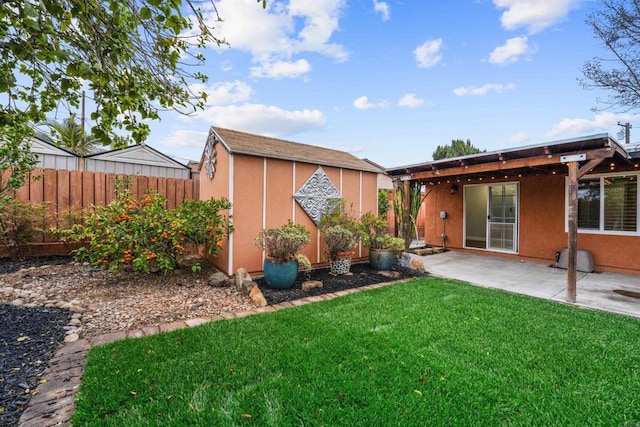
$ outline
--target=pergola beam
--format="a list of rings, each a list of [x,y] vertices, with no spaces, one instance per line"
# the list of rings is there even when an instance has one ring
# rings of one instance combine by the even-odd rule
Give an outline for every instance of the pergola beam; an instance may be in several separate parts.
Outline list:
[[[481,173],[498,172],[507,170],[546,166],[557,164],[562,164],[561,157],[563,156],[580,153],[565,153],[561,154],[548,155],[517,159],[505,160],[474,165],[458,166],[440,169],[435,169],[428,171],[416,172],[410,174],[412,180],[423,179],[435,179],[453,176]],[[600,148],[602,149],[593,150],[586,152],[586,160],[603,160],[612,157],[618,151],[610,148]]]

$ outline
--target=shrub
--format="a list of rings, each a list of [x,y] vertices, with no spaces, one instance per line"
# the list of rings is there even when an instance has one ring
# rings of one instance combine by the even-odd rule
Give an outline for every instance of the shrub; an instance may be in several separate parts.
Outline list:
[[[88,237],[85,230],[86,219],[90,216],[90,212],[86,209],[81,208],[76,206],[60,212],[53,217],[54,225],[49,228],[49,232],[71,252],[78,244],[87,243]]]
[[[38,203],[34,204],[30,203],[20,202],[9,196],[3,196],[0,200],[0,244],[7,247],[10,255],[13,260],[21,260],[27,258],[29,245],[34,242],[35,238],[43,229],[43,225],[46,218],[45,207],[46,209],[46,203]]]
[[[215,256],[224,240],[232,230],[229,217],[225,217],[219,212],[230,209],[231,205],[226,199],[202,201],[187,201],[175,209],[166,210],[166,200],[154,190],[147,190],[139,201],[133,197],[123,182],[116,182],[116,199],[107,206],[94,208],[84,227],[84,234],[89,240],[88,246],[75,251],[76,259],[89,261],[94,265],[117,270],[128,265],[138,272],[149,273],[155,266],[165,274],[171,272],[184,263],[188,248],[196,249],[201,245],[207,245],[207,255]],[[192,268],[197,270],[200,266],[196,264]]]
[[[378,214],[381,216],[386,217],[387,213],[390,209],[391,207],[389,198],[389,194],[387,190],[379,190],[378,193]]]
[[[279,227],[274,227],[266,228],[260,231],[255,241],[256,245],[266,252],[268,256],[279,262],[286,262],[298,259],[301,264],[306,267],[310,267],[309,263],[298,257],[298,251],[308,244],[310,240],[310,233],[302,224],[293,224],[290,219],[287,223]]]
[[[386,218],[380,215],[376,215],[371,212],[367,212],[362,216],[360,220],[363,231],[363,244],[370,247],[370,249],[376,249],[400,251],[404,249],[404,239],[391,236],[385,231],[388,229]]]
[[[328,208],[322,217],[320,221],[319,227],[323,234],[324,239],[327,245],[327,257],[332,260],[337,259],[338,252],[347,252],[353,250],[361,238],[362,232],[361,224],[352,213],[348,213],[345,206],[345,199],[336,199],[330,200]]]
[[[322,230],[324,237],[324,239],[327,245],[327,257],[332,260],[336,260],[339,253],[352,251],[358,242],[359,240],[359,236],[344,226],[338,225],[326,227]]]

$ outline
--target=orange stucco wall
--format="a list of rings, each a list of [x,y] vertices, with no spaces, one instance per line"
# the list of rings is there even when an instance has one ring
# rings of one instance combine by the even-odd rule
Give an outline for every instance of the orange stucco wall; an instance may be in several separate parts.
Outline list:
[[[201,197],[228,197],[232,202],[234,231],[229,244],[225,245],[219,255],[212,260],[220,270],[232,276],[240,266],[255,274],[262,271],[263,254],[260,249],[254,245],[254,240],[262,228],[282,225],[289,219],[305,226],[311,233],[311,242],[301,251],[315,264],[321,264],[326,262],[323,254],[325,247],[321,234],[313,222],[293,198],[294,194],[317,169],[318,165],[234,154],[231,156],[222,147],[217,146],[217,170],[213,180],[209,180],[201,171]],[[353,206],[355,216],[370,211],[375,212],[377,207],[377,177],[375,173],[362,172],[325,166],[321,166],[325,172],[347,201],[348,206]],[[358,248],[357,256],[367,256],[366,250]],[[233,192],[229,194],[230,183],[229,178],[231,174]]]
[[[552,175],[528,176],[502,180],[496,180],[491,182],[517,182],[519,186],[519,251],[514,257],[534,260],[551,264],[554,260],[556,252],[567,246],[567,232],[565,226],[565,175]],[[442,222],[438,213],[444,209],[448,215],[446,222],[447,247],[451,249],[463,249],[463,197],[465,185],[486,184],[486,181],[468,181],[457,184],[459,188],[456,194],[451,194],[450,189],[452,183],[443,182],[426,187],[432,191],[426,199],[420,217],[419,225],[424,227],[426,243],[435,246],[442,245],[441,235],[443,231]],[[640,257],[635,256],[640,250],[640,237],[599,234],[590,234],[578,232],[578,247],[589,250],[593,255],[597,271],[616,271],[640,274]],[[472,249],[465,250],[492,255],[494,252]],[[511,255],[498,254],[505,257]]]

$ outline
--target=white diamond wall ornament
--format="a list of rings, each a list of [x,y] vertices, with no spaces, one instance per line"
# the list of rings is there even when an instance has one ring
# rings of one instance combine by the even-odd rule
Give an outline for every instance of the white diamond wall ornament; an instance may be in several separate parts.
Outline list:
[[[318,226],[323,215],[327,210],[330,201],[341,197],[339,192],[321,167],[318,167],[316,170],[295,193],[294,198],[301,207],[314,222]]]

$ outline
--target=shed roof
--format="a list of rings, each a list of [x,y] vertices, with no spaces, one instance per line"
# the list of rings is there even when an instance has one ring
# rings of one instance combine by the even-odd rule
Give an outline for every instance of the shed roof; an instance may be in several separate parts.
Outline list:
[[[31,146],[30,151],[36,154],[46,154],[62,156],[69,157],[80,157],[71,151],[63,147],[59,147],[52,142],[47,138],[39,135],[35,135],[31,140]]]
[[[630,155],[619,143],[607,134],[597,134],[579,138],[569,139],[488,152],[484,152],[470,155],[396,167],[386,169],[387,173],[392,176],[404,175],[409,174],[412,178],[437,178],[441,176],[461,175],[511,169],[527,169],[534,168],[539,169],[564,163],[563,156],[587,153],[585,160],[596,158],[606,158],[615,156],[621,159],[629,159]]]
[[[88,159],[127,163],[145,165],[159,166],[177,169],[191,169],[187,166],[160,152],[145,144],[140,144],[118,149],[97,153],[87,156]]]
[[[378,173],[382,172],[379,168],[346,152],[322,147],[294,142],[258,135],[212,126],[211,130],[230,153],[242,154],[315,164]]]

